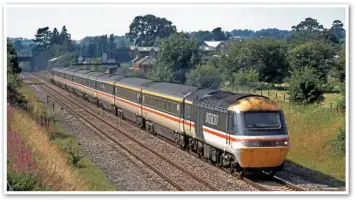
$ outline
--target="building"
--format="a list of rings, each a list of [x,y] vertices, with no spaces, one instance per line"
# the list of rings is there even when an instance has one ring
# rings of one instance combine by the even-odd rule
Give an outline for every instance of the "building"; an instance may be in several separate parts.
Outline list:
[[[141,70],[145,72],[146,73],[151,67],[156,60],[158,53],[160,49],[159,47],[138,47],[132,46],[134,47],[130,47],[130,54],[132,61],[132,69],[135,70]]]
[[[144,72],[145,73],[147,73],[151,67],[156,61],[156,59],[154,57],[150,56],[145,56],[145,57],[140,59],[133,63],[132,68],[132,69],[137,71],[140,70]]]
[[[134,47],[130,47],[130,52],[131,60],[133,60],[137,58],[142,58],[146,56],[150,56],[156,58],[158,53],[160,49],[159,47],[138,47],[132,46]]]

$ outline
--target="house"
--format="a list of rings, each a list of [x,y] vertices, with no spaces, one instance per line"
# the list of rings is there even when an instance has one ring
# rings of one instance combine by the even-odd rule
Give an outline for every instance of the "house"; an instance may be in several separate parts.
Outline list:
[[[220,54],[224,53],[227,49],[229,41],[205,41],[204,42],[200,47],[201,50],[205,52],[214,52],[214,54]]]
[[[154,58],[156,58],[158,53],[160,49],[159,47],[138,47],[132,46],[134,47],[130,47],[130,52],[131,60],[133,60],[137,58],[142,58],[146,56],[150,56]]]
[[[146,56],[144,57],[140,59],[139,59],[133,63],[132,68],[132,69],[137,71],[140,70],[144,72],[145,73],[149,72],[148,71],[151,67],[156,61],[156,59],[152,56]]]
[[[204,41],[204,42],[199,48],[201,55],[201,57],[202,61],[206,63],[208,61],[212,59],[218,55],[222,54],[226,52],[228,48],[228,46],[231,41]]]
[[[130,69],[137,70],[142,70],[146,73],[150,68],[152,65],[156,60],[158,53],[160,49],[159,47],[138,47],[132,46],[134,47],[130,47],[130,54],[132,61],[132,68]]]

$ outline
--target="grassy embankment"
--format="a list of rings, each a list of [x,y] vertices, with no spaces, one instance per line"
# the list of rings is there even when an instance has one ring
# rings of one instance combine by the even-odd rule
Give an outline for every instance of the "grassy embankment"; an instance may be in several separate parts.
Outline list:
[[[345,122],[345,113],[339,113],[336,109],[336,102],[340,95],[335,93],[328,93],[324,94],[325,99],[319,107],[319,105],[301,106],[291,106],[287,99],[288,98],[287,91],[283,90],[262,90],[262,95],[267,96],[276,101],[280,102],[284,110],[290,138],[291,149],[287,157],[287,159],[304,167],[315,170],[332,177],[340,180],[345,181],[345,156],[335,153],[333,142],[337,134],[338,129],[344,126]],[[247,90],[240,90],[237,92],[250,92]],[[261,94],[261,90],[257,90],[255,94]],[[284,103],[284,95],[285,94],[286,100]],[[228,89],[235,92],[236,90]],[[332,102],[332,110],[330,107]],[[278,97],[276,98],[276,92]]]
[[[20,136],[26,145],[28,145],[32,153],[32,155],[37,167],[36,173],[37,183],[48,190],[71,190],[80,191],[84,190],[109,191],[116,190],[115,186],[109,181],[101,170],[89,160],[87,156],[83,154],[83,151],[76,139],[68,134],[60,124],[56,123],[47,127],[41,126],[34,119],[36,114],[48,112],[42,104],[38,102],[30,87],[24,86],[20,90],[27,98],[29,103],[33,106],[33,110],[31,114],[25,112],[17,109],[11,109],[14,111],[8,117],[8,123],[9,131],[16,133]]]

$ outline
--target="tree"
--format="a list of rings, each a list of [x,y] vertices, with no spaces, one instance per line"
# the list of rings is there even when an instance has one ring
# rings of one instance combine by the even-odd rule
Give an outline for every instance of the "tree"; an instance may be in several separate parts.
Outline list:
[[[295,31],[307,31],[312,32],[323,31],[324,28],[322,24],[321,26],[318,21],[315,19],[309,17],[302,21],[297,25],[291,27]]]
[[[291,49],[288,54],[288,58],[290,65],[293,70],[297,70],[307,66],[311,67],[318,76],[318,78],[324,82],[326,81],[328,73],[334,64],[335,49],[329,44],[318,41],[313,42],[307,42],[299,45]]]
[[[109,52],[108,50],[109,54],[109,58],[114,58],[114,52],[116,48],[116,42],[115,44],[114,34],[111,34],[109,38]]]
[[[43,50],[47,49],[50,44],[51,32],[49,31],[49,27],[45,27],[37,29],[37,33],[35,35],[35,39],[33,41],[37,44],[37,48],[36,49],[40,51]]]
[[[334,20],[332,24],[332,28],[331,26],[330,31],[336,35],[336,37],[341,38],[345,38],[345,29],[343,27],[343,23],[339,20]]]
[[[220,57],[217,61],[212,61],[216,64],[223,69],[224,79],[232,84],[234,82],[232,74],[237,72],[241,69],[250,68],[254,68],[259,75],[259,80],[265,82],[274,83],[278,83],[282,82],[287,75],[289,66],[287,60],[287,51],[285,43],[282,41],[271,39],[255,39],[238,42],[231,42],[225,56]]]
[[[19,77],[18,79],[18,74],[22,71],[17,61],[17,55],[14,47],[12,43],[8,40],[7,41],[7,102],[11,104],[12,105],[22,105],[26,102],[25,101],[23,97],[19,92],[18,89],[21,83]]]
[[[190,70],[195,68],[200,62],[200,58],[198,52],[198,44],[197,40],[189,40],[187,33],[176,33],[168,38],[161,40],[160,51],[157,58],[157,62],[153,65],[152,72],[148,73],[148,77],[151,79],[184,84],[186,79],[186,75]]]
[[[294,71],[290,79],[290,84],[288,90],[290,97],[289,96],[291,102],[299,104],[309,104],[318,102],[322,101],[323,97],[322,83],[319,79],[313,68],[311,67],[306,66],[306,67],[301,68]]]
[[[142,16],[136,16],[132,22],[129,27],[130,31],[126,35],[130,40],[131,41],[135,41],[135,45],[138,46],[154,46],[157,42],[157,41],[168,37],[174,33],[176,32],[176,26],[172,24],[172,22],[164,18],[160,18],[150,14]]]
[[[199,45],[203,43],[205,41],[211,41],[213,38],[213,36],[211,32],[207,31],[197,31],[199,32],[194,32],[190,33],[191,40],[192,39],[197,39],[199,43]]]
[[[224,32],[221,27],[218,27],[212,30],[212,35],[214,36],[212,36],[215,41],[217,41],[226,40],[226,36]]]
[[[216,69],[211,65],[202,65],[197,67],[197,68],[190,71],[187,76],[186,84],[189,85],[198,87],[209,88],[217,89],[220,85],[222,80],[220,73],[216,73],[217,69]]]
[[[52,33],[52,37],[51,37],[50,42],[51,46],[53,44],[61,44],[61,39],[58,31],[57,28],[54,28]]]
[[[60,38],[60,43],[62,46],[62,50],[63,52],[68,51],[72,51],[73,49],[73,45],[71,40],[71,36],[68,32],[65,25],[64,27],[63,25],[61,32],[59,36]]]

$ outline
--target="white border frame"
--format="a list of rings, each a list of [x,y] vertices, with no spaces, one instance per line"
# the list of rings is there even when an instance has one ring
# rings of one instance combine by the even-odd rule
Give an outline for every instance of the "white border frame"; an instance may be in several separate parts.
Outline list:
[[[346,191],[342,192],[323,191],[319,192],[308,191],[304,192],[254,192],[246,191],[224,192],[155,192],[108,192],[33,192],[10,192],[6,191],[7,180],[4,178],[4,193],[11,196],[16,195],[46,195],[51,194],[80,195],[87,194],[85,195],[122,194],[137,194],[141,195],[174,194],[184,195],[188,194],[193,195],[199,194],[218,195],[222,194],[226,195],[243,194],[272,195],[276,194],[280,195],[308,194],[317,195],[321,194],[332,195],[343,195],[350,194],[349,191],[349,149],[350,142],[349,131],[350,130],[349,119],[350,115],[349,110],[350,107],[349,98],[350,93],[349,88],[350,81],[349,66],[349,36],[350,32],[349,19],[349,4],[341,4],[337,3],[333,4],[327,3],[327,5],[315,3],[315,4],[268,4],[263,3],[259,4],[255,3],[249,4],[226,1],[218,3],[214,2],[190,2],[186,1],[182,3],[145,3],[135,2],[133,3],[128,1],[119,3],[115,2],[99,3],[94,2],[82,3],[70,3],[70,1],[65,3],[8,3],[4,5],[4,35],[3,39],[4,43],[4,51],[3,55],[4,61],[4,91],[4,100],[6,96],[6,89],[7,79],[5,66],[7,66],[6,51],[7,41],[6,37],[7,17],[7,8],[14,7],[67,7],[111,7],[115,6],[120,7],[142,6],[147,7],[173,7],[177,6],[182,7],[224,7],[228,6],[243,7],[316,7],[342,7],[346,8],[346,22],[344,23],[347,31],[346,38],[346,106],[346,138],[347,142],[346,151]],[[4,123],[4,164],[6,163],[6,158],[7,150],[5,141],[7,141],[7,127]],[[5,119],[7,120],[7,113],[4,106]],[[7,173],[7,168],[4,166],[4,175]]]

